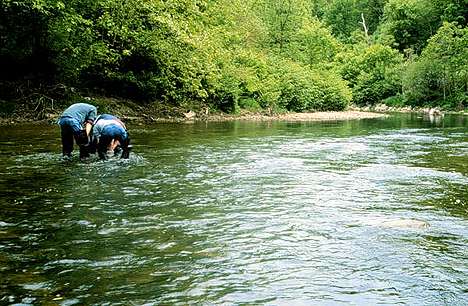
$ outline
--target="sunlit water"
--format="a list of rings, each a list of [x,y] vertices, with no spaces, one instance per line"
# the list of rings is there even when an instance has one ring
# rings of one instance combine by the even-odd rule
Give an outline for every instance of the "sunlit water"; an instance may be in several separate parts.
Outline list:
[[[447,116],[438,124],[416,115],[396,115],[386,119],[320,123],[255,122],[137,125],[130,126],[135,151],[130,160],[80,161],[65,162],[60,159],[59,129],[55,126],[29,125],[8,126],[1,129],[0,188],[0,304],[46,305],[240,305],[468,305],[468,116]]]

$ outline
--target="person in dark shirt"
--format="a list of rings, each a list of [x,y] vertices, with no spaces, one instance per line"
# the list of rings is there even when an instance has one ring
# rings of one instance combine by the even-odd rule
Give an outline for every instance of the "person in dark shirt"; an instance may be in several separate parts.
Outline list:
[[[62,150],[63,156],[70,158],[73,150],[73,140],[74,138],[76,143],[80,148],[80,158],[90,156],[86,147],[89,143],[90,134],[92,127],[92,125],[97,116],[97,109],[95,106],[85,103],[76,103],[66,109],[61,116],[58,122],[61,130]]]

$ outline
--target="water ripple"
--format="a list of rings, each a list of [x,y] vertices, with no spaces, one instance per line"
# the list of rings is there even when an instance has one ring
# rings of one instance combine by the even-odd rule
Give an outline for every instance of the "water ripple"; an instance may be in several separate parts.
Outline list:
[[[3,198],[0,215],[0,271],[3,277],[0,289],[0,302],[32,304],[60,303],[64,305],[242,304],[287,305],[340,305],[359,304],[466,305],[468,231],[467,214],[466,128],[403,128],[386,120],[371,122],[271,124],[234,123],[206,125],[141,127],[132,131],[136,154],[128,161],[115,160],[62,163],[59,154],[27,152],[3,158],[1,165]]]

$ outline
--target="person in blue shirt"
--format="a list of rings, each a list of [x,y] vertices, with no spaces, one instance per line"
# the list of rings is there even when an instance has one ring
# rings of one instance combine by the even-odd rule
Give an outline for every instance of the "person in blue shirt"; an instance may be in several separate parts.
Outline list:
[[[121,151],[121,158],[129,158],[129,154],[131,148],[129,135],[125,125],[119,118],[109,114],[103,114],[98,116],[93,125],[92,134],[92,142],[98,153],[100,159],[104,160],[108,158],[108,155],[113,155],[120,151]]]
[[[93,123],[97,116],[97,109],[95,106],[85,103],[76,103],[66,109],[61,116],[58,122],[61,130],[62,152],[64,157],[70,157],[73,150],[73,140],[74,138],[76,143],[80,148],[80,159],[89,155],[86,147],[89,143],[89,138]]]

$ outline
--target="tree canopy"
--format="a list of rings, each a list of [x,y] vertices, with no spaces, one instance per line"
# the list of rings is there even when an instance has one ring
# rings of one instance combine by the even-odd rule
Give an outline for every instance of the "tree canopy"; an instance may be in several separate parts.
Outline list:
[[[0,73],[0,101],[15,98],[21,93],[12,89],[26,83],[35,88],[60,84],[84,92],[135,99],[141,103],[162,102],[180,106],[186,103],[205,105],[228,112],[235,112],[242,108],[254,110],[266,109],[280,111],[343,110],[350,104],[371,105],[396,98],[404,105],[439,105],[450,108],[465,108],[468,104],[468,37],[466,28],[468,15],[468,0],[190,0],[20,0],[3,0],[0,9],[0,65],[5,68]]]

